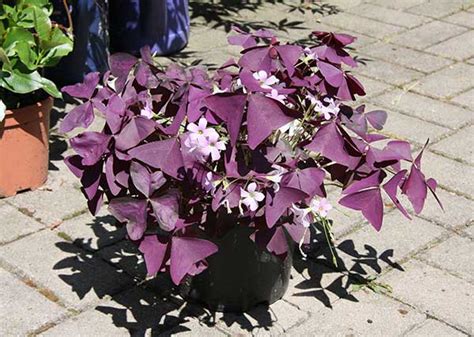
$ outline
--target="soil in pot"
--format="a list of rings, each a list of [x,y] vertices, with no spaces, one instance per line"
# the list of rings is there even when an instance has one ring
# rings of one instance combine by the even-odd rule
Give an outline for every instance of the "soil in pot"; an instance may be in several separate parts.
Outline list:
[[[184,292],[190,300],[199,302],[212,310],[230,312],[244,312],[260,304],[269,305],[282,298],[288,287],[292,263],[292,254],[293,246],[292,244],[285,258],[279,257],[259,248],[249,237],[254,230],[247,227],[235,227],[221,238],[212,240],[219,246],[219,252],[207,258],[208,268],[200,274],[189,279],[184,287]]]
[[[24,106],[17,109],[7,109],[4,120],[0,124],[0,197],[6,197],[15,195],[19,191],[38,188],[46,182],[48,172],[49,146],[48,142],[49,126],[49,118],[53,103],[53,99],[49,97],[48,98],[30,105]]]

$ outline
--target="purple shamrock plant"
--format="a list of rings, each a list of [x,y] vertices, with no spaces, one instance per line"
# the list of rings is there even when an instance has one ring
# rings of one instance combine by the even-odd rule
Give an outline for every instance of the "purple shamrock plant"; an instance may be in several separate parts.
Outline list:
[[[110,59],[111,71],[100,78],[98,73],[89,74],[83,83],[64,88],[64,92],[84,102],[65,116],[60,129],[67,132],[78,127],[89,128],[97,113],[106,118],[102,132],[86,131],[71,139],[71,145],[77,154],[66,158],[67,165],[81,181],[90,211],[95,215],[106,198],[111,213],[126,226],[129,239],[135,242],[143,254],[150,276],[167,270],[176,285],[187,275],[196,275],[207,267],[206,258],[219,250],[211,239],[223,235],[234,225],[254,228],[251,238],[258,245],[277,255],[285,255],[289,248],[286,233],[300,245],[309,242],[309,226],[319,221],[329,233],[328,213],[332,207],[326,199],[325,185],[332,184],[342,188],[341,205],[361,212],[377,231],[381,229],[384,204],[381,194],[386,193],[401,213],[410,218],[398,195],[405,194],[417,214],[422,210],[428,190],[435,194],[436,180],[426,178],[421,170],[422,151],[413,159],[409,142],[390,139],[373,131],[382,129],[387,117],[384,111],[365,111],[364,105],[354,109],[345,103],[365,94],[363,86],[344,66],[356,67],[357,63],[344,48],[356,39],[350,35],[319,32],[311,34],[315,45],[282,44],[272,33],[263,30],[247,33],[237,29],[237,34],[228,39],[231,44],[243,46],[239,61],[230,60],[212,74],[198,67],[184,69],[173,64],[164,70],[153,62],[149,49],[142,50],[141,60],[126,54],[115,54]],[[403,170],[401,162],[406,162],[409,168]]]

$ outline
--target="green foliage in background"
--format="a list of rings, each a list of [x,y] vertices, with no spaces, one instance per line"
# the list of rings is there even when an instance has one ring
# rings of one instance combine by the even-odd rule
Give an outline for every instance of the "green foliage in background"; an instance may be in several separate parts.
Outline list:
[[[70,53],[73,48],[72,38],[57,25],[52,23],[50,19],[52,8],[50,0],[28,0],[6,1],[0,0],[0,87],[15,94],[27,94],[42,89],[53,97],[60,97],[61,95],[54,83],[42,76],[42,68],[56,65],[60,59]]]

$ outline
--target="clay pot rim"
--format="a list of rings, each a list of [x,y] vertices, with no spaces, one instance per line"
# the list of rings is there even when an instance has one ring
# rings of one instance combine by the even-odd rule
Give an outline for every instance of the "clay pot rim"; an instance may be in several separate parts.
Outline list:
[[[39,101],[34,104],[26,106],[16,109],[7,109],[5,112],[5,118],[1,124],[0,122],[0,127],[5,128],[9,128],[14,127],[37,120],[43,118],[44,114],[49,113],[53,105],[54,99],[49,96],[43,100]]]

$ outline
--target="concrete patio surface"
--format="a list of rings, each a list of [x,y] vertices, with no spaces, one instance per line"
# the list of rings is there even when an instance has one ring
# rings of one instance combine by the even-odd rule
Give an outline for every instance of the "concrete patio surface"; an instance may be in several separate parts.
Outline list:
[[[236,48],[226,46],[226,37],[231,23],[274,29],[282,39],[304,39],[313,29],[346,32],[359,37],[353,48],[361,63],[356,70],[369,95],[361,100],[371,108],[381,108],[389,112],[386,135],[413,141],[418,151],[428,137],[431,142],[422,163],[427,174],[437,179],[445,212],[438,208],[433,198],[428,199],[426,209],[410,222],[389,208],[381,232],[377,233],[358,213],[333,211],[334,227],[339,258],[337,267],[332,265],[324,242],[316,242],[307,261],[296,260],[288,294],[269,308],[259,307],[243,315],[211,313],[178,297],[163,297],[165,280],[143,281],[145,276],[144,264],[136,254],[136,248],[124,240],[124,230],[114,226],[113,218],[104,211],[94,218],[86,212],[86,204],[77,182],[61,160],[70,152],[65,138],[56,132],[58,119],[63,116],[64,106],[57,103],[51,138],[51,163],[48,183],[42,188],[0,201],[0,336],[7,336],[258,336],[464,336],[474,334],[474,53],[474,0],[329,0],[300,11],[299,1],[241,5],[224,8],[215,1],[206,8],[202,2],[191,2],[193,11],[190,43],[178,56],[160,61],[207,65],[212,68],[238,53]],[[333,200],[337,195],[332,191],[328,197]]]

